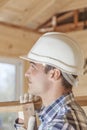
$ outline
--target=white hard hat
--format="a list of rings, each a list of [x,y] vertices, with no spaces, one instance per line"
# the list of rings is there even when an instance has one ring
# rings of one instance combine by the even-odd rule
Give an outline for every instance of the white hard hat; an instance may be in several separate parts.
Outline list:
[[[24,59],[35,62],[42,63],[43,65],[43,63],[54,66],[55,67],[66,73],[70,74],[79,75],[83,73],[83,56],[81,51],[79,47],[76,42],[65,34],[63,33],[53,32],[49,32],[51,33],[47,33],[43,35],[42,35],[32,48],[27,55],[22,57]]]

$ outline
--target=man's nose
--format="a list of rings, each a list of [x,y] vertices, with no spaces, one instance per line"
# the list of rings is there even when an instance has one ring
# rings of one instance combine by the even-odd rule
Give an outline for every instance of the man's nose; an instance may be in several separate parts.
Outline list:
[[[25,77],[28,77],[30,74],[31,72],[29,68],[25,73]]]

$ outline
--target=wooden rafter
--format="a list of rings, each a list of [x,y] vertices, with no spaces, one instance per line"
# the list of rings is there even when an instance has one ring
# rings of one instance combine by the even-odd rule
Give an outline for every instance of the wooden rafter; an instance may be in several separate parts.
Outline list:
[[[74,12],[74,20],[75,28],[79,27],[78,26],[78,22],[79,22],[78,18],[78,14],[79,12],[80,11],[76,10]]]
[[[78,18],[83,16],[81,15],[85,15],[87,12],[84,12],[84,8],[82,11],[82,9],[80,10],[76,10],[68,12],[63,13],[61,14],[57,14],[53,16],[50,20],[41,26],[37,29],[38,31],[43,33],[44,32],[54,31],[67,32],[79,30],[85,29],[86,27],[86,20],[87,20],[85,16],[85,22],[83,17],[82,20],[78,20],[81,18]],[[54,27],[52,23],[52,18],[55,17],[56,17],[55,24],[56,22],[55,27]],[[84,25],[85,23],[85,27],[84,29]]]

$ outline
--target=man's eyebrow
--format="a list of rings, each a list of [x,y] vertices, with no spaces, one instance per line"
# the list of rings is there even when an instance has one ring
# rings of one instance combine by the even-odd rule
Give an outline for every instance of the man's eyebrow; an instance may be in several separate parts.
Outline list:
[[[33,62],[29,62],[32,64],[37,65]]]

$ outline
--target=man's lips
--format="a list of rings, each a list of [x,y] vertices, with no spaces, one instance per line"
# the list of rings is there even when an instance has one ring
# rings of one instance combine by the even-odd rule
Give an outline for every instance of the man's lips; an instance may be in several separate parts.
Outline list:
[[[29,79],[29,84],[31,84],[32,83]]]
[[[30,84],[33,82],[31,80],[27,78],[27,83]]]

